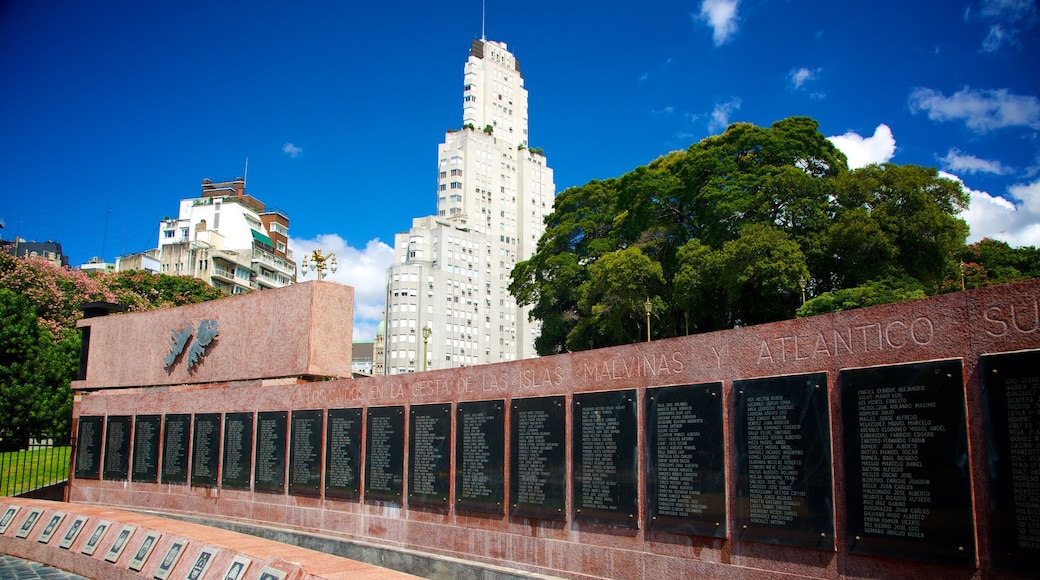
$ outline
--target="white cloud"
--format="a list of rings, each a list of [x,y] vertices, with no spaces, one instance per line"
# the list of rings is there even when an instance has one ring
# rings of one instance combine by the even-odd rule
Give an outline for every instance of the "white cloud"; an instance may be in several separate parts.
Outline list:
[[[1040,101],[1035,96],[1011,94],[1007,89],[985,90],[974,90],[967,87],[948,97],[937,91],[927,88],[917,88],[912,91],[909,98],[909,105],[912,112],[927,112],[929,119],[937,121],[963,121],[969,129],[979,132],[986,132],[1001,128],[1022,126],[1040,129]]]
[[[291,158],[295,159],[301,156],[304,150],[290,142],[288,142],[283,145],[282,150],[285,153]]]
[[[326,255],[334,252],[338,266],[336,273],[328,272],[325,279],[342,283],[354,287],[354,322],[353,337],[355,341],[373,340],[385,306],[385,272],[393,262],[393,248],[377,239],[369,240],[363,249],[351,247],[348,242],[336,234],[322,234],[313,239],[291,239],[290,244],[298,264],[315,249],[319,249]],[[309,271],[307,276],[303,276],[301,268],[300,281],[317,279],[313,271]]]
[[[879,124],[872,137],[864,137],[852,131],[846,133],[842,135],[827,137],[831,142],[847,156],[850,170],[866,166],[870,164],[888,162],[894,156],[896,143],[890,128],[885,124]]]
[[[711,114],[708,124],[708,129],[709,133],[714,134],[720,133],[726,129],[730,123],[730,115],[737,110],[739,110],[741,105],[741,100],[737,98],[732,98],[728,102],[716,104]]]
[[[704,22],[713,29],[713,40],[716,47],[724,44],[736,33],[738,26],[738,17],[737,13],[739,0],[702,0],[699,14],[694,15],[695,20]]]
[[[956,148],[951,148],[945,157],[939,158],[943,162],[945,168],[953,172],[973,174],[980,173],[987,173],[999,175],[1005,174],[1008,170],[998,161],[992,161],[980,158],[972,155],[964,154]]]
[[[813,70],[803,67],[790,71],[788,79],[795,89],[800,89],[808,81],[816,80],[821,69],[818,68]]]
[[[963,184],[963,180],[956,176],[945,172],[940,172],[941,176],[960,182],[970,197],[970,205],[962,216],[971,228],[967,243],[973,243],[985,238],[1003,241],[1014,247],[1029,246],[1040,247],[1040,180],[1025,184],[1016,185],[1009,188],[1009,195],[1013,201],[981,191],[973,190]]]
[[[995,24],[990,27],[988,32],[982,43],[981,52],[995,52],[1001,48],[1005,43],[1009,42],[1009,36],[1000,24]]]
[[[1018,44],[1018,38],[1035,24],[1037,20],[1037,9],[1033,0],[982,0],[978,14],[981,20],[986,21],[989,26],[988,32],[982,43],[981,52],[995,52],[1004,46]],[[966,16],[966,20],[970,20],[970,11]]]
[[[674,107],[670,106],[665,107],[660,109],[651,110],[651,114],[655,116],[668,115],[672,115],[675,111]]]

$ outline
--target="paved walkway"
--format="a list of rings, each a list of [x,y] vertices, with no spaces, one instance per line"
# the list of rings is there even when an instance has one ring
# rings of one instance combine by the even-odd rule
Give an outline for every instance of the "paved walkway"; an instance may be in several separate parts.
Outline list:
[[[81,576],[38,563],[6,555],[0,555],[0,580],[88,580]]]

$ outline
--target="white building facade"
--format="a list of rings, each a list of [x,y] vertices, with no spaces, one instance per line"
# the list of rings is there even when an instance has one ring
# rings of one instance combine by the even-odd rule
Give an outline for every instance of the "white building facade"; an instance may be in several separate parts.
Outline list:
[[[235,181],[216,183],[204,179],[201,197],[181,200],[178,217],[165,219],[160,223],[158,245],[160,273],[196,277],[231,294],[288,286],[296,281],[296,265],[288,245],[288,217],[279,210],[267,208],[262,202],[245,194],[245,182],[240,178]]]
[[[544,230],[544,217],[552,211],[555,192],[553,173],[540,149],[531,149],[528,139],[528,97],[518,62],[504,43],[474,39],[464,71],[463,94],[463,128],[446,133],[444,142],[438,146],[437,215],[414,219],[411,230],[395,235],[395,259],[387,274],[384,350],[386,375],[474,365],[535,357],[534,341],[540,330],[538,324],[528,320],[529,309],[518,307],[508,290],[515,263],[531,257]],[[424,345],[423,327],[429,327],[429,338]]]

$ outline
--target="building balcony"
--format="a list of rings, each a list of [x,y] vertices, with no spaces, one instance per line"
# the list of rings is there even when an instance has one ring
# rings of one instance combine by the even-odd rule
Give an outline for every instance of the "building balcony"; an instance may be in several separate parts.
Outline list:
[[[234,270],[229,269],[214,265],[211,276],[214,279],[230,284],[235,284],[235,275]]]
[[[262,271],[257,275],[255,282],[261,287],[267,289],[280,288],[284,286],[284,285],[275,274]]]
[[[271,254],[254,249],[252,259],[254,266],[259,263],[267,266],[290,277],[294,276],[296,271],[295,264],[278,258]]]

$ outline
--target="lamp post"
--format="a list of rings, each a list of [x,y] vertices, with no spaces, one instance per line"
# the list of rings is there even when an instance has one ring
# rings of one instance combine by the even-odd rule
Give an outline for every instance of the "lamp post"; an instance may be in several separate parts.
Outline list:
[[[301,264],[301,269],[304,276],[306,276],[310,268],[317,273],[317,278],[320,282],[325,276],[326,270],[331,270],[332,274],[336,272],[337,266],[336,258],[334,252],[327,255],[323,255],[321,249],[314,249],[310,255],[305,255]]]
[[[427,369],[428,353],[428,341],[432,333],[432,329],[430,327],[428,322],[427,325],[422,328],[422,334],[424,347],[423,352],[423,369],[424,373]]]
[[[806,301],[806,293],[807,281],[803,276],[799,280],[799,285],[801,289],[802,297],[802,304],[804,305]]]
[[[647,298],[644,304],[645,311],[647,320],[647,342],[651,342],[651,316],[653,304],[649,298]]]

